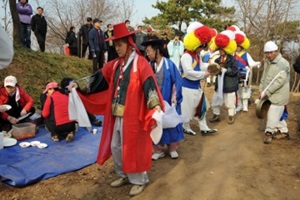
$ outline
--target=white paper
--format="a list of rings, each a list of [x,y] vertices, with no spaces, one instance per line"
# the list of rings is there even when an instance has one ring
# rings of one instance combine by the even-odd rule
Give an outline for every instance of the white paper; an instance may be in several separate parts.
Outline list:
[[[155,111],[152,116],[153,119],[156,120],[156,125],[152,130],[151,129],[150,136],[154,144],[158,144],[162,136],[163,129],[162,125],[162,121],[164,114],[164,112],[160,111],[161,112]]]

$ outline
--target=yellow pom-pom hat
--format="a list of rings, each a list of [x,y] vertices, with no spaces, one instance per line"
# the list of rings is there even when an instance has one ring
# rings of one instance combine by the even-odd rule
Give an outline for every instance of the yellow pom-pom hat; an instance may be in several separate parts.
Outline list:
[[[235,39],[235,33],[230,30],[224,30],[226,31],[222,31],[221,33],[217,35],[213,44],[212,45],[213,48],[216,49],[222,49],[228,54],[232,54],[236,51],[237,45]]]
[[[212,36],[209,28],[198,22],[192,22],[187,29],[187,33],[185,36],[183,41],[184,43],[185,48],[190,51],[195,51],[198,47],[211,41]]]
[[[236,31],[235,34],[235,40],[237,44],[237,46],[241,46],[242,48],[246,50],[249,49],[250,45],[250,41],[249,40],[246,36],[246,34],[242,31]]]

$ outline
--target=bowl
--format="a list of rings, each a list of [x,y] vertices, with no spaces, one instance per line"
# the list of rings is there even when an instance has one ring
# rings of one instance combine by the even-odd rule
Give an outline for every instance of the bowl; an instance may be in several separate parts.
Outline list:
[[[48,145],[45,143],[40,143],[36,145],[38,146],[37,147],[41,149],[46,148]]]
[[[31,146],[36,146],[41,143],[40,142],[40,141],[32,141],[30,142]]]
[[[26,148],[32,145],[28,142],[22,142],[18,144],[20,145],[19,146],[23,148]]]

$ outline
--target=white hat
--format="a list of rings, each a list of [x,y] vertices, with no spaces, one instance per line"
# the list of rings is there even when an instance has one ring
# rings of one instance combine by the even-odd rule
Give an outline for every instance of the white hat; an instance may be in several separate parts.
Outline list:
[[[268,41],[264,46],[264,52],[270,52],[278,50],[278,46],[272,41]]]
[[[17,81],[16,77],[15,77],[11,75],[9,76],[7,76],[4,80],[4,86],[7,87],[5,86],[10,86],[15,87],[16,83],[17,85]]]

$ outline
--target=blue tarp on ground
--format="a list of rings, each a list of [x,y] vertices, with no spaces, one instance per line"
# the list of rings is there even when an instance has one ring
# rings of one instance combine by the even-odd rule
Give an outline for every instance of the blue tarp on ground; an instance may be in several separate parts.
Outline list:
[[[18,141],[17,145],[10,147],[6,147],[0,151],[0,179],[2,182],[11,186],[22,187],[49,178],[68,172],[77,170],[96,162],[96,161],[102,129],[101,127],[93,127],[98,129],[97,135],[90,132],[88,132],[86,128],[79,128],[78,132],[76,132],[74,141],[69,143],[64,140],[57,142],[53,142],[49,132],[42,127],[39,127],[39,132],[35,138],[19,141]],[[30,142],[35,140],[48,144],[48,147],[44,149],[40,149],[36,147],[21,148],[18,144],[24,141]]]

